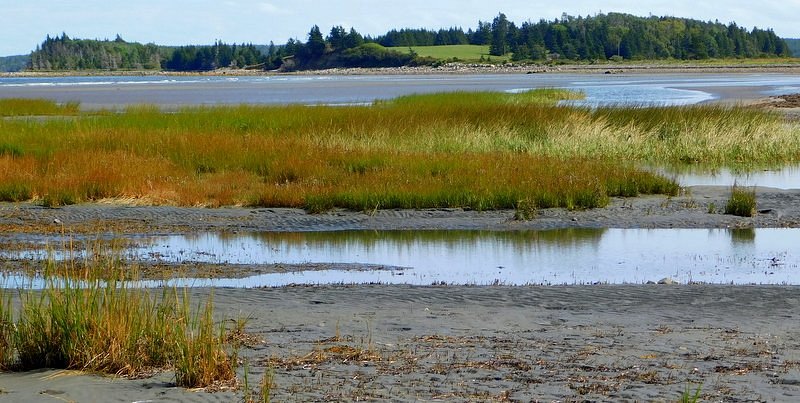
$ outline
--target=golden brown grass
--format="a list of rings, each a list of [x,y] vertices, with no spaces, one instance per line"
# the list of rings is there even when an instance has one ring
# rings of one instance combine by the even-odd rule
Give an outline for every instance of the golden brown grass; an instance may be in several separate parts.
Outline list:
[[[0,201],[36,200],[51,206],[112,198],[136,199],[139,203],[204,206],[245,205],[305,208],[314,212],[338,206],[351,209],[449,207],[482,209],[515,208],[521,201],[538,208],[557,206],[580,208],[603,206],[610,196],[634,196],[640,193],[676,193],[676,184],[634,167],[641,163],[662,164],[700,162],[714,165],[780,163],[800,158],[800,132],[773,114],[740,108],[715,106],[609,109],[592,110],[555,105],[557,99],[576,96],[556,89],[520,94],[464,93],[409,96],[368,107],[280,106],[196,107],[169,113],[144,105],[119,113],[83,114],[74,119],[0,120]]]
[[[156,294],[149,290],[135,287],[130,280],[132,267],[122,265],[120,260],[98,257],[80,264],[83,275],[77,274],[75,260],[45,262],[43,290],[19,290],[18,304],[12,304],[11,293],[0,289],[0,368],[28,370],[42,368],[76,369],[129,377],[147,376],[155,371],[174,369],[178,386],[191,387],[208,387],[235,384],[236,351],[226,344],[225,326],[214,322],[212,300],[194,309],[187,294],[174,289],[164,289]]]

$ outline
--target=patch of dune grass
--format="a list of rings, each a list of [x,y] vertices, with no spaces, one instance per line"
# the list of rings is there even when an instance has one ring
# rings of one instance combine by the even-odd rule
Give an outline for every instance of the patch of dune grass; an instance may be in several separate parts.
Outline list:
[[[26,197],[51,206],[113,198],[136,199],[139,203],[206,206],[239,205],[305,208],[313,212],[337,207],[353,209],[455,207],[478,209],[514,208],[522,201],[539,207],[591,208],[605,205],[609,197],[654,193],[675,194],[678,186],[668,180],[635,167],[647,164],[779,164],[800,159],[800,131],[774,114],[743,108],[720,106],[591,109],[559,105],[557,100],[582,96],[555,88],[513,94],[484,92],[414,95],[365,106],[338,107],[316,106],[244,106],[190,107],[167,113],[150,106],[132,107],[120,113],[83,114],[72,120],[0,120],[0,184],[0,192],[7,201]]]

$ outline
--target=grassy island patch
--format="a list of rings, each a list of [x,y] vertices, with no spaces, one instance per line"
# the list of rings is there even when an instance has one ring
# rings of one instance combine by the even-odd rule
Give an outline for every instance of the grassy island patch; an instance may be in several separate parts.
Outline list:
[[[643,164],[702,163],[716,165],[796,161],[800,153],[800,132],[776,115],[743,107],[703,106],[660,108],[585,108],[562,105],[557,101],[582,96],[565,90],[541,89],[517,94],[470,92],[408,96],[367,106],[238,106],[192,107],[166,112],[150,106],[136,106],[121,112],[83,112],[70,119],[0,119],[0,196],[4,201],[37,200],[50,206],[113,198],[135,199],[138,203],[207,206],[240,205],[304,208],[312,212],[335,208],[357,209],[462,207],[482,210],[515,208],[521,203],[538,208],[556,207],[585,208],[605,206],[609,197],[656,193],[673,194],[679,190],[675,182],[637,168]]]

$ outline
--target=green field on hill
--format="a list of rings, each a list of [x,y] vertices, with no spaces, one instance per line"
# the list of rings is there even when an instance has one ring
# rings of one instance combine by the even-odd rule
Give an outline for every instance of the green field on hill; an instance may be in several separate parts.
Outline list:
[[[422,57],[430,57],[441,60],[451,60],[454,58],[464,61],[480,61],[482,56],[484,60],[501,61],[509,60],[510,55],[501,57],[489,55],[489,45],[443,45],[441,46],[414,46],[409,48],[412,50]],[[408,48],[396,47],[395,50],[408,50]]]

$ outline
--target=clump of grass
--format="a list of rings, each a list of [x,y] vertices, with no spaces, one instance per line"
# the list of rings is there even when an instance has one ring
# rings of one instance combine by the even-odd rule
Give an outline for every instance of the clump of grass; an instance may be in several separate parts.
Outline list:
[[[212,317],[213,305],[210,298],[204,308],[193,315],[187,293],[180,294],[176,289],[165,289],[159,297],[146,289],[136,288],[120,278],[130,277],[130,273],[123,274],[126,268],[113,266],[113,260],[103,259],[86,266],[82,277],[70,270],[71,262],[49,262],[44,269],[44,289],[40,291],[20,291],[20,305],[15,311],[12,307],[9,296],[0,292],[0,355],[2,368],[21,370],[44,368],[63,368],[134,377],[145,375],[155,370],[174,368],[177,385],[188,387],[204,387],[235,382],[235,352],[229,351],[224,341],[224,329],[215,324]]]
[[[43,99],[10,98],[8,99],[0,99],[0,116],[41,116],[64,115],[76,115],[80,110],[78,102],[70,102],[61,104],[51,100]]]
[[[518,221],[525,221],[533,219],[538,213],[538,207],[535,201],[527,199],[523,199],[525,200],[520,200],[517,204],[514,216],[514,219]]]
[[[70,189],[57,189],[52,192],[44,195],[41,200],[41,205],[45,207],[58,207],[76,204],[78,199],[76,197],[74,190]]]
[[[731,192],[731,196],[725,207],[725,214],[734,215],[742,217],[753,217],[756,213],[756,203],[757,205],[755,189],[746,189],[734,184]]]
[[[32,197],[32,192],[29,185],[22,183],[10,182],[12,183],[0,183],[0,202],[18,202],[28,200]]]
[[[12,313],[13,308],[10,295],[6,295],[0,290],[0,370],[6,370],[13,361],[14,359],[14,325]]]
[[[174,361],[177,385],[187,387],[210,386],[220,381],[228,381],[235,378],[235,365],[237,358],[222,348],[226,337],[226,329],[224,324],[215,325],[213,318],[213,304],[210,297],[204,308],[197,311],[188,322],[181,324],[182,331],[177,332],[177,349]],[[183,312],[188,312],[188,306],[184,306]],[[185,304],[188,298],[184,297]]]

